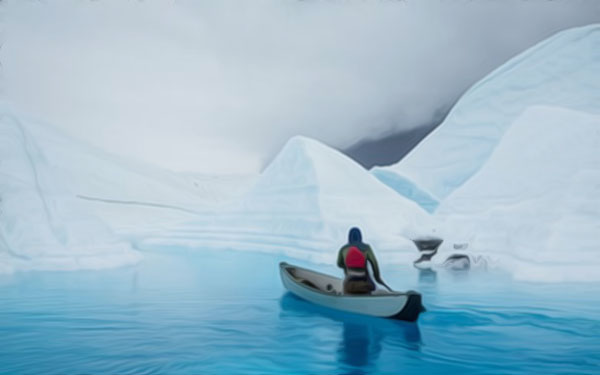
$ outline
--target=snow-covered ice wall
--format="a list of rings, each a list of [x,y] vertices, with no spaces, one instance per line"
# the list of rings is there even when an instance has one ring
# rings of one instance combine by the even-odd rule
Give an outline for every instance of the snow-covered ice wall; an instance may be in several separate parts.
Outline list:
[[[457,103],[443,122],[401,161],[392,166],[372,169],[372,173],[400,193],[418,202],[430,211],[434,211],[438,203],[459,187],[484,165],[511,125],[528,107],[536,105],[558,106],[588,113],[600,114],[600,25],[592,25],[562,32],[522,53],[497,69],[472,87]]]

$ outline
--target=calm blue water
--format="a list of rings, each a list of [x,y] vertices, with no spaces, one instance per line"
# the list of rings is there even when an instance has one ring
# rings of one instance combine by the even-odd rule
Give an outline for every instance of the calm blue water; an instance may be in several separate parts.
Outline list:
[[[170,254],[147,254],[144,262],[135,267],[106,271],[53,273],[49,272],[27,273],[0,277],[0,373],[15,374],[323,374],[403,373],[550,374],[600,374],[600,285],[555,285],[516,283],[505,277],[486,274],[419,274],[417,270],[399,267],[384,268],[384,278],[397,289],[415,289],[422,292],[427,310],[417,325],[335,312],[314,306],[285,293],[280,283],[277,264],[281,260],[298,263],[285,258],[265,255],[174,252]],[[338,273],[334,267],[318,267],[327,272]]]

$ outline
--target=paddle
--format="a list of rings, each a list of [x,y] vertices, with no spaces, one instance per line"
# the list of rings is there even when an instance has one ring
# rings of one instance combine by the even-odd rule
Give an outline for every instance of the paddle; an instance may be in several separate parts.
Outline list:
[[[379,281],[377,282],[386,288],[391,292],[394,292],[386,283],[381,280],[377,280]]]

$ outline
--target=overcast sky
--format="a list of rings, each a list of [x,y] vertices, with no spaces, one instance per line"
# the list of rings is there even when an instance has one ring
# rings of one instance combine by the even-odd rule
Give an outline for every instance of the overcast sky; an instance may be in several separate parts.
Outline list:
[[[254,172],[260,170],[289,137],[300,134],[316,138],[343,150],[361,141],[380,138],[437,122],[466,88],[511,57],[559,30],[600,21],[600,0],[498,0],[312,1],[275,0],[155,1],[112,0],[80,1],[4,1],[0,3],[1,29],[1,98],[13,103],[15,107],[109,151],[142,159],[173,170],[205,172]]]

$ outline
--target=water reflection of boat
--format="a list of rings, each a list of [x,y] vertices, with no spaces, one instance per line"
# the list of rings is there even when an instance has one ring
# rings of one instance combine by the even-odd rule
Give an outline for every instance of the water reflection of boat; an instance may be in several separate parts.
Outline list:
[[[376,372],[374,368],[384,346],[388,345],[400,350],[419,351],[421,343],[421,336],[418,324],[392,320],[387,320],[346,312],[334,310],[310,303],[288,292],[282,296],[280,303],[282,311],[280,317],[284,319],[306,319],[311,316],[317,318],[325,317],[341,325],[342,330],[337,352],[337,358],[340,365],[340,373],[360,374]]]

